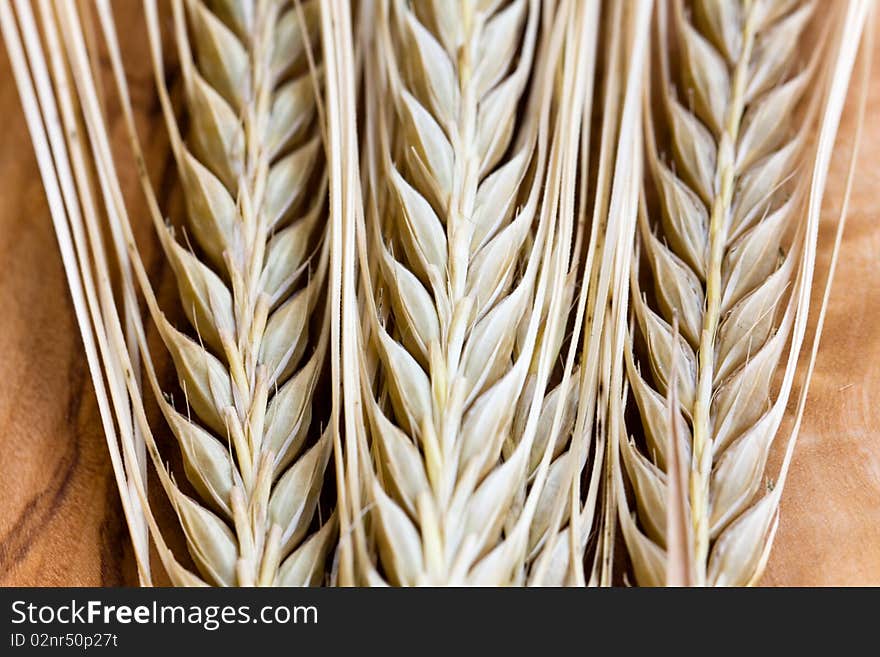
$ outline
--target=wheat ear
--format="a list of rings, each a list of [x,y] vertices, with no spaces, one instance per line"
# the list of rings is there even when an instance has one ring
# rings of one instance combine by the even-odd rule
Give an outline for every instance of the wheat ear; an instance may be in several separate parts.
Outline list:
[[[513,128],[535,58],[540,7],[538,2],[518,0],[507,3],[423,3],[413,10],[401,2],[381,4],[374,66],[367,66],[367,89],[386,89],[394,104],[388,111],[373,95],[366,120],[380,133],[368,146],[370,201],[358,238],[364,314],[360,366],[364,417],[358,436],[359,484],[368,503],[363,514],[376,534],[378,554],[362,539],[357,549],[361,582],[379,582],[377,563],[394,584],[512,583],[520,576],[530,525],[547,470],[546,463],[515,522],[508,516],[524,478],[557,338],[570,247],[552,249],[572,239],[570,222],[557,222],[558,192],[554,191],[541,203],[541,188],[559,189],[559,165],[546,172],[546,137],[553,77],[571,4],[541,17],[557,39],[537,56],[537,76],[519,135]],[[515,436],[514,417],[521,403],[530,408],[525,436]],[[539,375],[533,391],[524,388],[533,363]],[[539,335],[542,319],[551,318],[544,334]],[[515,447],[503,457],[508,439]],[[363,519],[357,533],[367,537]]]
[[[186,197],[189,230],[200,248],[199,254],[179,244],[161,218],[141,161],[141,175],[159,240],[177,280],[183,307],[199,342],[174,329],[159,308],[126,223],[129,250],[149,311],[173,360],[189,407],[198,422],[175,409],[161,390],[144,334],[140,333],[147,377],[163,414],[180,445],[187,477],[201,499],[186,495],[173,480],[146,426],[147,445],[162,485],[179,518],[193,559],[207,583],[229,585],[313,584],[321,581],[335,529],[334,516],[311,531],[333,438],[312,419],[312,398],[324,365],[329,333],[319,327],[319,338],[308,340],[309,315],[322,299],[328,247],[321,241],[323,193],[312,194],[321,143],[316,136],[314,84],[305,57],[315,24],[317,6],[296,7],[282,2],[261,2],[240,13],[234,4],[217,3],[218,14],[199,1],[173,2],[173,18],[192,132],[189,145],[182,140],[165,84],[156,4],[145,2],[151,50],[161,102]],[[134,147],[140,157],[109,4],[98,2]],[[176,583],[195,583],[199,579],[175,566],[170,574]],[[189,33],[196,39],[196,58],[191,53]]]
[[[671,458],[669,435],[683,437],[688,486],[686,509],[692,560],[683,579],[702,585],[753,583],[763,569],[777,524],[778,492],[751,503],[761,486],[768,453],[783,416],[803,331],[812,271],[800,266],[814,257],[813,215],[798,223],[807,194],[820,194],[823,184],[810,177],[808,185],[791,181],[798,167],[815,157],[806,139],[825,98],[827,79],[816,55],[802,70],[797,71],[798,43],[816,4],[812,2],[695,3],[691,18],[680,0],[658,5],[658,40],[664,52],[668,33],[666,5],[672,5],[672,27],[680,58],[680,94],[675,93],[667,55],[660,54],[661,106],[655,122],[668,132],[675,165],[661,161],[654,121],[646,121],[647,167],[659,207],[655,214],[644,198],[641,203],[637,254],[631,270],[632,329],[623,349],[628,381],[640,415],[645,445],[619,436],[615,476],[621,527],[637,582],[652,586],[665,582],[666,517],[667,479]],[[794,336],[785,367],[785,382],[771,402],[771,386],[794,326]],[[825,24],[823,40],[838,55],[841,16]],[[654,289],[651,297],[644,292],[638,269],[638,253],[643,254]],[[635,525],[622,482],[625,478],[632,488],[639,522]],[[667,414],[665,395],[678,400],[678,408]],[[794,131],[785,129],[792,115],[801,117]],[[636,336],[646,355],[637,361]],[[807,89],[820,91],[802,103]],[[674,371],[678,389],[668,391]],[[618,418],[624,406],[615,403]]]
[[[198,0],[173,2],[175,32],[191,125],[189,145],[183,143],[165,89],[156,27],[150,30],[160,94],[187,202],[188,226],[202,250],[204,261],[182,248],[163,226],[160,238],[176,276],[183,306],[201,344],[179,333],[153,308],[153,317],[172,356],[188,403],[200,422],[195,424],[163,402],[162,407],[181,445],[190,480],[203,497],[201,504],[166,485],[186,532],[190,550],[205,576],[219,584],[315,584],[323,578],[323,562],[333,539],[335,521],[332,517],[309,539],[332,446],[331,431],[320,431],[320,417],[313,417],[313,398],[326,361],[329,316],[310,318],[324,296],[329,242],[323,240],[325,201],[320,182],[321,141],[315,118],[315,83],[305,55],[317,36],[317,2],[300,6],[285,2],[215,3],[213,10]],[[195,56],[187,34],[193,34]],[[313,326],[319,335],[309,339]]]

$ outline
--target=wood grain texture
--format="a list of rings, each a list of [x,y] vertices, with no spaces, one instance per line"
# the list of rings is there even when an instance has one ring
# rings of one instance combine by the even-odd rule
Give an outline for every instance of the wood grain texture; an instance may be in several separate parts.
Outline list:
[[[0,211],[0,390],[0,584],[51,585],[55,584],[110,585],[128,578],[129,549],[94,397],[41,184],[14,86],[4,57],[0,90],[0,106],[7,112],[8,124],[0,133],[0,175],[4,181]]]
[[[135,585],[136,574],[95,401],[38,172],[5,52],[0,59],[0,113],[5,119],[0,135],[0,452],[0,585]],[[782,504],[782,517],[776,543],[763,583],[767,585],[880,585],[880,317],[880,120],[880,49],[878,45],[869,95],[867,119],[849,221],[805,419]],[[126,35],[127,65],[141,132],[153,156],[151,164],[161,189],[171,186],[160,178],[167,173],[167,142],[155,102],[138,3],[119,4],[120,33]],[[835,218],[840,207],[855,125],[852,111],[843,123],[826,196],[818,271],[827,269]],[[122,168],[124,186],[134,208],[140,203],[133,168]],[[121,121],[114,121],[114,146],[125,151]],[[165,288],[159,262],[149,262],[154,282]],[[138,234],[149,244],[149,227],[141,220]],[[780,460],[778,448],[770,472]]]

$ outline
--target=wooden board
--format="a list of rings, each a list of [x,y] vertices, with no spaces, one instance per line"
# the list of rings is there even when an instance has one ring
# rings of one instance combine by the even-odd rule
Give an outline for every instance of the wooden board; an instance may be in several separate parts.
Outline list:
[[[38,172],[6,56],[0,58],[0,254],[0,585],[136,585],[136,575],[93,393]],[[870,86],[868,114],[848,226],[807,411],[791,473],[782,500],[782,516],[776,543],[763,583],[769,585],[880,585],[880,220],[880,120],[880,66],[876,66]],[[835,219],[839,211],[855,125],[851,111],[843,124],[826,196],[819,267],[827,267]],[[144,44],[133,38],[125,43],[142,135],[157,136],[153,148],[163,148]],[[119,13],[122,34],[140,35],[144,32],[128,2]],[[124,180],[133,191],[136,182],[129,171]],[[122,144],[121,126],[116,125],[115,140]],[[778,449],[770,468],[780,461]]]

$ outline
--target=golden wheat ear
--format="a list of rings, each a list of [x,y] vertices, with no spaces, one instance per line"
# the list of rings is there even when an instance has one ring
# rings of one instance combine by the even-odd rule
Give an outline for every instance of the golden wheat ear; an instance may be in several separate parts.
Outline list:
[[[615,472],[621,528],[636,580],[645,586],[665,583],[667,536],[674,537],[680,558],[683,530],[666,526],[670,468],[684,456],[688,492],[685,507],[691,561],[682,577],[699,585],[742,585],[755,581],[762,571],[778,522],[779,490],[759,497],[769,450],[782,421],[803,336],[812,279],[818,210],[825,174],[815,170],[827,154],[837,123],[828,127],[836,93],[845,95],[846,85],[832,87],[831,73],[843,63],[846,81],[853,62],[843,37],[859,39],[865,13],[864,2],[841,4],[815,25],[821,44],[810,60],[798,47],[814,13],[816,2],[694,3],[689,16],[682,1],[658,3],[659,108],[646,107],[646,147],[648,190],[641,202],[636,254],[630,273],[632,328],[623,346],[628,384],[641,422],[628,428],[639,440],[617,435],[620,457]],[[678,48],[677,66],[671,66],[667,43],[671,37]],[[784,370],[783,384],[774,392],[774,374]],[[808,139],[818,126],[820,138],[818,149]],[[814,170],[810,177],[797,176],[798,171]],[[671,399],[678,403],[670,414],[667,403]],[[625,404],[615,402],[618,416]],[[628,500],[623,481],[632,491]]]
[[[587,231],[585,186],[589,141],[582,130],[592,113],[592,90],[600,3],[439,3],[409,6],[385,2],[376,20],[381,25],[367,66],[366,213],[359,231],[362,317],[358,347],[363,415],[349,441],[359,465],[348,478],[354,508],[364,508],[354,521],[358,581],[369,583],[490,585],[566,583],[580,580],[599,478],[594,472],[583,500],[580,491],[581,474],[592,454],[593,411],[604,313],[584,324],[587,301],[604,305],[611,284],[603,279],[604,296],[594,291],[603,253],[599,246],[608,205],[607,189],[596,202],[598,220]],[[616,118],[604,139],[603,191],[611,177],[618,125]],[[630,129],[624,161],[638,142]],[[577,295],[577,319],[568,320]]]
[[[378,581],[379,568],[392,584],[512,583],[528,541],[528,522],[519,523],[514,542],[499,551],[514,501],[526,476],[532,438],[513,436],[515,415],[526,395],[534,398],[535,425],[546,379],[527,392],[525,386],[533,362],[556,360],[550,353],[557,336],[539,337],[540,321],[564,299],[567,249],[551,249],[558,237],[553,191],[542,197],[543,187],[556,189],[558,172],[547,173],[547,134],[553,78],[561,43],[538,45],[538,23],[545,19],[556,36],[564,35],[563,13],[543,12],[539,2],[519,0],[493,3],[380,3],[374,57],[368,58],[366,87],[369,93],[367,121],[377,132],[368,148],[368,210],[360,232],[362,322],[360,366],[364,415],[359,439],[359,485],[370,510],[363,514],[376,538],[375,549],[364,540],[359,548],[360,581]],[[526,111],[519,117],[519,100],[528,97]],[[539,71],[531,90],[526,86],[533,71]],[[517,448],[503,455],[509,439]]]
[[[317,1],[296,6],[285,2],[232,3],[173,0],[173,24],[190,127],[186,140],[180,133],[164,78],[160,35],[155,3],[145,3],[158,90],[186,202],[186,229],[199,249],[186,249],[154,215],[163,250],[176,277],[181,304],[190,324],[189,334],[172,326],[158,307],[144,278],[141,282],[152,318],[175,366],[189,410],[173,408],[150,375],[160,407],[181,448],[186,474],[199,496],[188,496],[177,486],[160,459],[154,459],[162,484],[178,515],[193,559],[209,583],[228,585],[304,585],[320,583],[324,576],[324,560],[334,543],[335,517],[323,521],[318,514],[319,498],[333,445],[332,432],[320,429],[327,421],[314,411],[314,397],[326,367],[329,338],[329,306],[325,313],[328,249],[320,124],[316,119],[318,70],[310,65],[308,50],[319,41]]]
[[[138,373],[137,351],[130,348],[120,330],[111,333],[104,365],[116,392],[128,395],[133,414],[123,426],[120,489],[125,504],[132,506],[132,535],[140,557],[148,531],[166,571],[174,584],[263,585],[312,585],[325,581],[325,560],[335,545],[337,514],[319,510],[319,499],[336,434],[313,400],[326,378],[331,318],[327,287],[330,246],[325,236],[327,177],[323,169],[321,126],[318,115],[321,72],[315,62],[320,4],[265,1],[256,3],[172,1],[172,18],[190,134],[182,136],[165,80],[157,3],[145,0],[146,23],[159,97],[186,202],[186,219],[178,238],[162,218],[138,141],[111,6],[104,0],[95,3],[150,213],[165,258],[176,279],[180,302],[190,327],[180,331],[160,308],[133,237],[97,96],[78,11],[72,3],[41,4],[47,34],[62,33],[65,50],[55,43],[55,53],[66,58],[76,85],[75,103],[82,113],[123,278],[123,302],[127,310],[138,305],[132,272],[166,351],[160,358],[148,348],[144,319],[137,314],[126,323],[142,357],[146,383],[180,449],[184,472],[171,472],[147,419]],[[198,575],[183,567],[183,556],[172,554],[152,513],[145,489],[144,451],[148,452],[161,485],[179,521]],[[172,360],[186,404],[175,407],[157,377],[158,361]],[[102,322],[113,327],[119,324],[109,291]],[[104,293],[110,276],[99,270],[98,288]],[[142,581],[149,581],[149,561],[142,568]],[[186,476],[189,488],[178,486],[177,475]],[[101,252],[93,237],[93,255]]]

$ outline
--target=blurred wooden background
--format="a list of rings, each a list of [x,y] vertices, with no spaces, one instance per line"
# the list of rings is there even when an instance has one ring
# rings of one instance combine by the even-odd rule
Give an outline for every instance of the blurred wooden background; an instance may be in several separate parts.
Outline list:
[[[5,53],[0,58],[0,218],[0,585],[134,585],[136,575],[95,401],[36,164]],[[875,50],[865,129],[850,215],[808,408],[783,500],[780,527],[763,585],[880,585],[880,156],[880,46]],[[161,152],[165,146],[144,44],[131,41],[127,59],[142,135],[153,151]],[[843,123],[826,195],[818,272],[825,272],[854,137],[854,111],[849,111]],[[121,35],[143,35],[134,3],[126,3],[118,14]],[[125,148],[120,124],[114,138],[119,148]],[[134,195],[135,178],[122,176]],[[770,473],[780,456],[778,449]]]

